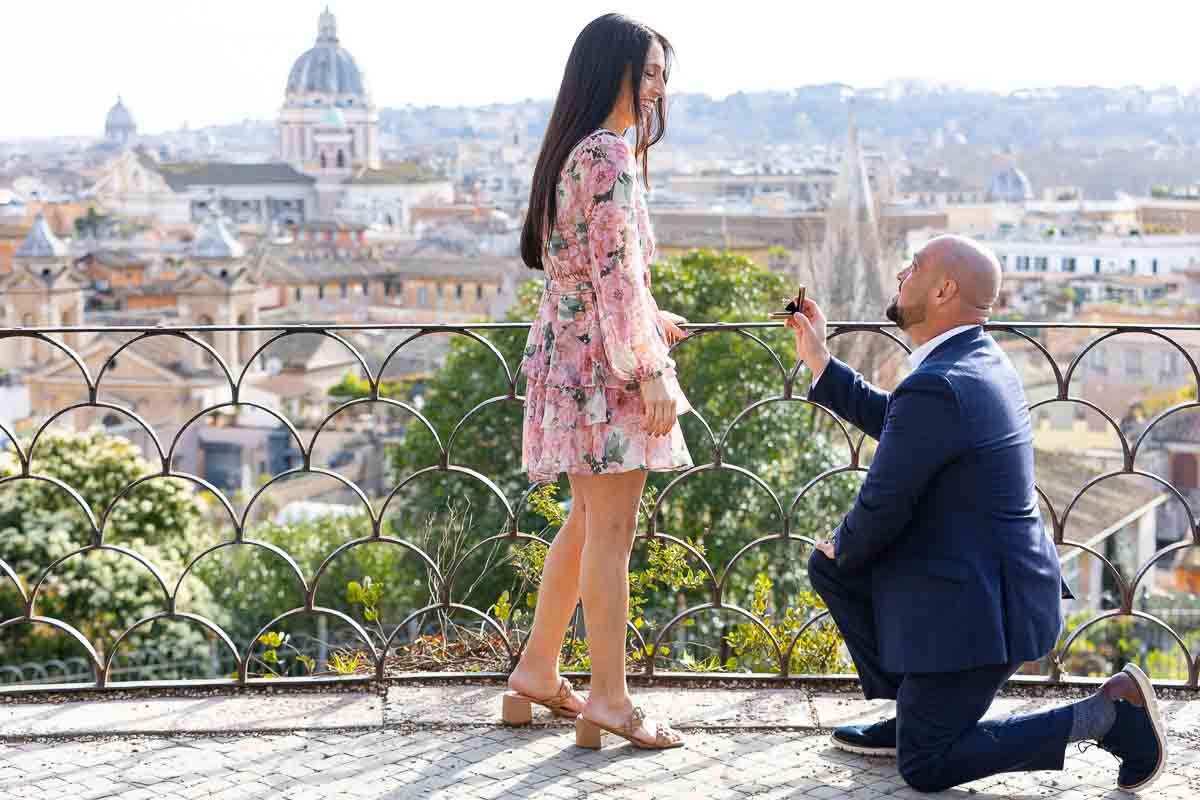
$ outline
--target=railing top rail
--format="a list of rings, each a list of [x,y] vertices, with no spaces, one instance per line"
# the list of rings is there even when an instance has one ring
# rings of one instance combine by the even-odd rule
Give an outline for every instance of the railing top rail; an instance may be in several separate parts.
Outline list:
[[[237,331],[294,332],[341,330],[399,330],[511,330],[527,328],[531,322],[397,323],[315,323],[289,322],[273,324],[235,325],[134,326],[124,325],[102,326],[0,326],[0,336],[16,334],[97,333],[180,333],[201,331],[224,332]],[[987,330],[1017,329],[1062,329],[1124,331],[1200,331],[1200,323],[1145,324],[1133,323],[1024,321],[995,321],[984,324]],[[783,327],[781,321],[737,321],[733,322],[689,322],[680,326],[688,329],[707,330]],[[879,330],[896,328],[896,324],[888,321],[851,321],[833,320],[826,324],[839,329]]]

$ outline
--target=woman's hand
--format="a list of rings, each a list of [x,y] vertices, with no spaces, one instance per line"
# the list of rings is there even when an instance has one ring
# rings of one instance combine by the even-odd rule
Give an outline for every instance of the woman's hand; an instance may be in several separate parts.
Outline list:
[[[668,345],[673,345],[677,342],[687,338],[689,334],[679,326],[688,322],[686,318],[671,312],[659,310],[659,320],[665,336]]]
[[[667,390],[664,379],[660,376],[640,383],[640,389],[645,409],[645,417],[643,423],[643,429],[648,433],[654,436],[663,436],[669,434],[675,425],[676,419],[675,402]]]

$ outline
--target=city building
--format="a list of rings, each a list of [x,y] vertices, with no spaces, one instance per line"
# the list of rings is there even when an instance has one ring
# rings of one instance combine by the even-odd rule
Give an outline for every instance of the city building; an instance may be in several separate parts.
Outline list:
[[[131,145],[137,136],[137,125],[131,113],[124,104],[122,99],[119,95],[117,101],[107,113],[105,123],[104,137],[106,144],[122,148]]]
[[[1200,266],[1200,236],[1083,236],[1018,232],[1013,234],[982,237],[998,256],[1005,272],[1058,272],[1082,275],[1110,275],[1163,276]]]
[[[452,181],[409,162],[385,163],[380,160],[378,114],[356,61],[338,40],[335,16],[326,9],[319,17],[317,42],[297,59],[288,75],[278,122],[280,145],[279,161],[263,163],[207,162],[166,162],[147,149],[127,149],[107,165],[88,195],[118,215],[150,219],[168,226],[203,222],[214,209],[237,225],[265,230],[273,226],[292,226],[315,220],[342,220],[367,225],[395,228],[405,225],[410,206],[452,203],[454,198]],[[133,124],[114,109],[110,114],[125,132]]]
[[[1149,231],[1158,230],[1190,234],[1200,234],[1200,199],[1192,199],[1169,197],[1157,198],[1153,197],[1141,200],[1137,207],[1137,218],[1140,225]]]
[[[309,172],[331,168],[351,170],[357,167],[380,168],[378,113],[367,88],[364,76],[350,52],[341,46],[334,15],[326,8],[319,18],[317,39],[313,47],[297,58],[288,75],[284,101],[278,120],[282,159],[302,171]]]
[[[748,204],[763,204],[777,199],[809,209],[824,209],[830,202],[837,173],[836,169],[814,167],[790,173],[740,174],[729,172],[708,172],[696,175],[671,175],[666,178],[664,189],[691,197],[700,202],[738,202]]]
[[[908,174],[900,177],[894,202],[929,207],[941,207],[968,204],[984,203],[985,193],[981,187],[971,185],[949,174],[943,169],[934,169],[911,166]]]

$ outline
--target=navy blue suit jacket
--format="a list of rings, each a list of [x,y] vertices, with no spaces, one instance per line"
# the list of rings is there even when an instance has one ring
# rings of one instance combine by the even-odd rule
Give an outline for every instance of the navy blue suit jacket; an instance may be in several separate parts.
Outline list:
[[[834,358],[807,395],[879,441],[877,451],[852,509],[835,531],[836,563],[845,572],[870,571],[877,641],[883,668],[894,673],[947,672],[1039,659],[1051,651],[1063,627],[1060,599],[1070,595],[1062,579],[1057,550],[1043,528],[1036,494],[1031,424],[1022,384],[1005,352],[979,326],[943,341],[891,394],[876,388],[843,363]]]

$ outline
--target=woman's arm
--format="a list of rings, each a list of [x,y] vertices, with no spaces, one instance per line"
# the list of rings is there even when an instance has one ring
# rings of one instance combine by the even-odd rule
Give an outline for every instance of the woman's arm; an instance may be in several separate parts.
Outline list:
[[[586,149],[580,172],[586,204],[587,242],[592,283],[596,289],[597,309],[603,343],[609,366],[617,380],[629,383],[640,383],[658,377],[675,366],[658,331],[658,310],[644,279],[647,268],[638,241],[635,202],[636,181],[632,155],[626,142],[616,137],[605,137]]]

